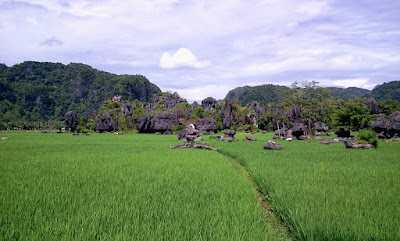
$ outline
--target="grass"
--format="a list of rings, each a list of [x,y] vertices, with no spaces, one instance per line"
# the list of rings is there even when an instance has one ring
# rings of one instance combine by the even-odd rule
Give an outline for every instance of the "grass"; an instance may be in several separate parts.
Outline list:
[[[9,136],[9,140],[0,140],[0,239],[5,240],[128,240],[272,240],[285,239],[285,235],[277,235],[275,228],[267,220],[267,215],[260,208],[251,183],[232,167],[232,162],[226,157],[217,152],[201,150],[169,150],[169,146],[177,144],[175,136],[137,135],[116,135],[98,134],[73,136],[69,134],[45,134],[30,132],[0,132],[0,137]]]
[[[400,240],[400,142],[380,142],[378,148],[371,150],[346,149],[342,142],[323,146],[316,141],[277,141],[284,145],[285,149],[278,151],[263,150],[262,146],[272,135],[256,134],[257,142],[241,142],[229,143],[205,139],[212,145],[219,147],[220,152],[201,150],[171,150],[167,147],[177,144],[176,136],[138,135],[117,135],[98,134],[73,136],[69,134],[44,134],[32,132],[0,132],[0,137],[9,136],[9,140],[0,140],[0,240],[63,240],[67,239],[90,240],[98,239],[119,240],[267,240],[288,239],[284,231],[272,220],[273,216],[267,212],[272,206],[259,199],[252,180],[271,204],[279,218],[286,224],[295,240]],[[240,133],[236,136],[241,140],[246,134]]]
[[[275,207],[277,213],[289,228],[294,238],[298,240],[400,240],[400,142],[380,142],[377,149],[367,150],[346,149],[342,142],[323,146],[316,141],[296,141],[290,142],[276,141],[284,145],[285,149],[277,151],[265,150],[262,147],[266,140],[273,138],[271,134],[264,135],[256,134],[257,142],[250,143],[241,141],[233,143],[222,142],[215,140],[209,140],[211,144],[218,146],[223,154],[235,158],[247,168],[260,189]],[[240,140],[244,138],[244,132],[236,135]]]

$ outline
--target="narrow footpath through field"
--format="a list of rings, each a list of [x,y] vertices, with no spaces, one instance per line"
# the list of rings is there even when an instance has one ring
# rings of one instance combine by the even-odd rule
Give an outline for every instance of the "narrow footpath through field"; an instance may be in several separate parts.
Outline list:
[[[267,196],[263,194],[244,164],[243,161],[234,156],[231,155],[227,152],[225,152],[222,150],[217,151],[222,155],[225,156],[231,160],[231,164],[234,169],[244,177],[246,178],[251,185],[252,188],[257,197],[257,202],[259,206],[267,218],[267,221],[276,233],[277,237],[285,239],[293,239],[288,229],[285,225],[282,220],[277,217],[275,210],[272,204],[267,200]]]

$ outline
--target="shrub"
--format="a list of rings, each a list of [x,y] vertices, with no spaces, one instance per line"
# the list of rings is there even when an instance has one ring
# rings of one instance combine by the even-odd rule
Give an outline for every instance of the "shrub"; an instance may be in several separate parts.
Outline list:
[[[378,145],[378,140],[374,131],[370,130],[361,130],[359,133],[359,137],[358,135],[359,140],[363,140],[371,144],[375,147],[379,146]]]
[[[204,118],[207,118],[213,115],[210,113],[212,112],[208,111],[204,114]]]
[[[172,132],[176,133],[181,131],[185,128],[184,127],[183,125],[178,125],[174,126],[171,130],[172,130]]]
[[[202,107],[198,106],[199,107],[194,108],[192,117],[198,118],[202,118],[203,113],[204,111]]]

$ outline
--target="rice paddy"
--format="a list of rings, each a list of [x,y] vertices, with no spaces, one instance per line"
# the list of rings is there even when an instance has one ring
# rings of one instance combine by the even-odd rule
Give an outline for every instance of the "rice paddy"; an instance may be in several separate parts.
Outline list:
[[[400,142],[381,142],[378,149],[362,150],[345,149],[343,143],[322,145],[315,141],[279,141],[286,149],[278,151],[263,150],[262,146],[272,135],[255,134],[258,141],[226,143],[204,137],[206,142],[219,148],[219,152],[192,149],[172,150],[168,146],[178,145],[175,135],[127,135],[93,134],[89,136],[79,135],[30,132],[0,132],[1,137],[8,136],[8,140],[0,140],[0,240],[63,240],[67,239],[88,240],[106,239],[111,240],[342,240],[400,240]],[[253,179],[264,198],[274,207],[272,213],[260,204],[257,193],[252,183]],[[274,221],[274,214],[286,227],[290,233],[278,222]],[[243,139],[246,133],[238,133],[238,139]],[[246,177],[247,170],[251,178]]]

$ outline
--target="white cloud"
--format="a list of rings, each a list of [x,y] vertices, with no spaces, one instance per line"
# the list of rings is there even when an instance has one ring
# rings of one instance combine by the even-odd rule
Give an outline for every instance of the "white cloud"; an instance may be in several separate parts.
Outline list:
[[[188,101],[189,102],[198,101],[198,102],[208,97],[212,97],[217,99],[224,99],[229,90],[230,90],[236,87],[231,85],[217,84],[210,84],[212,85],[208,85],[197,87],[181,88],[177,88],[171,89],[171,91],[175,91],[179,93],[182,97],[187,99]]]
[[[327,79],[315,80],[318,82],[323,86],[330,86],[347,88],[350,87],[355,87],[368,89],[372,89],[375,85],[376,84],[371,83],[369,79],[367,78],[355,78],[351,79]]]
[[[185,48],[180,48],[178,51],[173,54],[172,55],[167,52],[164,52],[160,60],[160,67],[164,69],[172,69],[189,67],[190,68],[195,68],[199,69],[208,67],[211,63],[208,61],[198,61],[196,57],[189,49]]]

